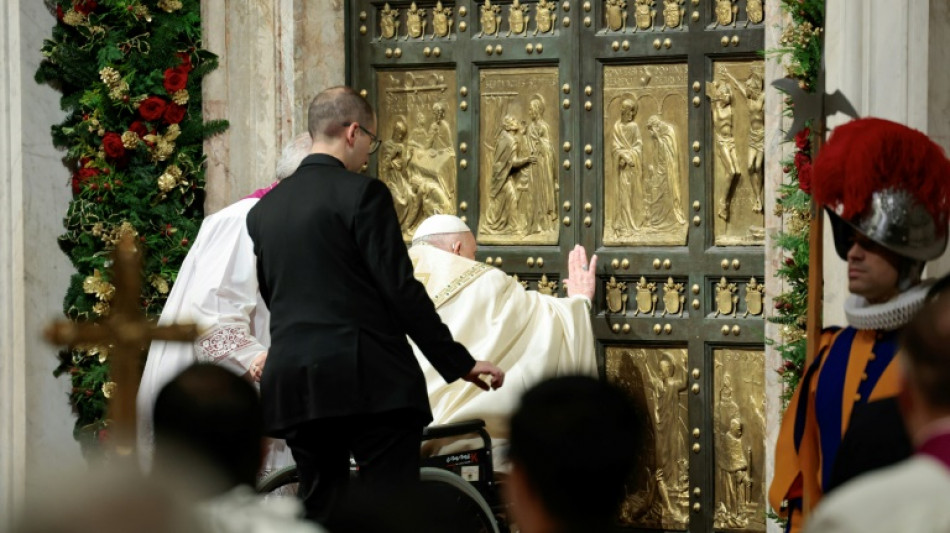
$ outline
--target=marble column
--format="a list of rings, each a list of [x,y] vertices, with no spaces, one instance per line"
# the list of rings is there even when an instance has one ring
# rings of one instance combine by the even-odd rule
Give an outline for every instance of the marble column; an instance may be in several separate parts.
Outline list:
[[[71,435],[75,419],[68,404],[69,379],[53,377],[58,349],[45,343],[40,334],[46,323],[62,315],[62,303],[73,269],[67,257],[59,250],[55,239],[63,231],[62,220],[70,201],[69,173],[62,163],[63,153],[53,148],[49,126],[63,121],[58,92],[35,83],[32,77],[41,59],[42,40],[49,35],[56,20],[40,1],[21,0],[3,3],[0,21],[0,64],[4,64],[4,76],[0,78],[0,236],[0,362],[0,529],[23,499],[42,494],[45,489],[71,471],[83,465],[77,444]]]
[[[928,22],[929,26],[926,57],[927,61],[927,100],[926,133],[950,155],[950,4],[945,0],[930,0]],[[943,257],[931,263],[928,269],[931,276],[941,275],[950,272],[950,253],[945,253]]]
[[[344,83],[344,75],[343,5],[341,0],[205,0],[201,3],[204,46],[220,56],[220,68],[205,78],[203,89],[204,114],[207,119],[228,119],[231,125],[228,131],[205,142],[205,151],[208,158],[206,212],[210,214],[239,199],[254,190],[272,182],[281,146],[295,135],[306,131],[306,106],[321,89]]]
[[[782,216],[776,216],[771,206],[775,206],[784,177],[781,161],[791,153],[792,145],[784,142],[784,133],[791,125],[789,120],[782,115],[784,95],[771,85],[774,80],[785,78],[785,67],[774,59],[768,59],[765,66],[765,206],[765,222],[766,230],[765,255],[766,289],[764,307],[766,338],[781,342],[780,326],[767,321],[774,313],[774,298],[788,289],[776,273],[783,263],[783,255],[776,246],[775,237],[783,228]],[[781,421],[781,395],[784,389],[777,370],[782,364],[781,357],[774,345],[765,345],[766,425],[766,448],[765,471],[766,486],[760,489],[766,491],[774,473],[774,447]],[[765,50],[778,48],[783,26],[788,24],[788,16],[781,10],[780,0],[768,0],[766,4],[765,37]],[[770,533],[777,533],[781,530],[775,522],[768,521],[767,528]]]
[[[0,292],[0,518],[0,529],[8,529],[11,525],[8,518],[21,503],[25,485],[26,464],[25,398],[24,340],[25,330],[23,313],[25,296],[22,284],[24,275],[22,207],[23,203],[22,180],[22,160],[20,156],[22,116],[21,111],[23,96],[19,86],[21,76],[19,23],[20,7],[17,3],[4,3],[0,15],[0,63],[6,66],[5,76],[0,77],[0,232],[4,237],[0,242],[0,283],[5,289]]]

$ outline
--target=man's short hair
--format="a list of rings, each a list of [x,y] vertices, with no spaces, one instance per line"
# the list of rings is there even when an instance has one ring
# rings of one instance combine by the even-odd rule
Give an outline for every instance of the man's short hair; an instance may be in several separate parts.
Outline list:
[[[211,467],[231,486],[245,484],[254,485],[261,462],[262,412],[257,392],[251,384],[228,370],[209,363],[200,363],[187,368],[160,391],[153,410],[156,468],[179,461],[179,454],[183,452]]]
[[[941,409],[950,409],[950,295],[945,279],[937,283],[940,289],[931,292],[929,300],[902,332],[901,340],[904,356],[904,365],[909,375],[910,386],[914,386],[930,406]]]
[[[616,514],[625,493],[625,484],[634,467],[642,447],[644,415],[625,392],[613,385],[587,376],[570,376],[551,379],[541,383],[525,393],[510,423],[510,460],[522,468],[532,489],[538,494],[548,513],[559,520],[568,531],[585,531],[608,526]]]
[[[308,127],[311,137],[315,140],[335,137],[345,128],[344,123],[351,122],[357,122],[367,128],[372,126],[375,115],[372,108],[366,99],[361,96],[353,89],[347,86],[335,86],[327,89],[319,93],[310,104],[308,114]]]

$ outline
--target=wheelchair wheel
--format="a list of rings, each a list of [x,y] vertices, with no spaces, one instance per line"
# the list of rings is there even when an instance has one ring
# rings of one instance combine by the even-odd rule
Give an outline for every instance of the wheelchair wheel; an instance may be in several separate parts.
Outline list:
[[[259,481],[256,489],[259,494],[287,494],[291,495],[296,494],[296,485],[299,481],[299,478],[296,465],[290,465],[270,473]]]
[[[420,471],[420,480],[425,494],[431,498],[439,511],[434,513],[446,523],[436,525],[430,524],[426,531],[441,531],[457,533],[501,533],[498,524],[487,502],[474,486],[453,472],[431,467],[423,467]],[[299,481],[296,465],[291,465],[271,473],[259,482],[256,490],[259,494],[270,495],[285,495],[286,489],[293,489],[291,494],[296,493],[296,485]]]
[[[442,504],[451,505],[457,510],[452,513],[452,524],[445,524],[445,531],[450,531],[462,533],[499,533],[498,524],[488,504],[482,495],[477,491],[473,485],[454,473],[446,470],[429,467],[423,467],[420,472],[420,479],[425,490],[432,494],[436,495]]]

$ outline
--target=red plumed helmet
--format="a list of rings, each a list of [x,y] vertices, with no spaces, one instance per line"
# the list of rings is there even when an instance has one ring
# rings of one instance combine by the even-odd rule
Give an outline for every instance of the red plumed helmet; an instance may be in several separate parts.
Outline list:
[[[850,232],[856,231],[900,255],[919,261],[925,261],[938,257],[946,249],[948,222],[950,211],[950,163],[940,147],[922,133],[897,123],[877,118],[863,118],[837,127],[819,154],[814,167],[813,196],[818,203],[827,207],[833,223],[838,256],[845,258],[850,247]]]

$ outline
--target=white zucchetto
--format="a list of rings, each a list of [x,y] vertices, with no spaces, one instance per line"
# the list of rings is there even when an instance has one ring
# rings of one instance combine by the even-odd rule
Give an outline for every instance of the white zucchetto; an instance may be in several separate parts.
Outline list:
[[[462,233],[470,231],[467,225],[460,218],[453,215],[443,214],[437,214],[429,217],[422,222],[414,233],[412,239],[413,242],[425,237],[441,234],[445,234]]]

